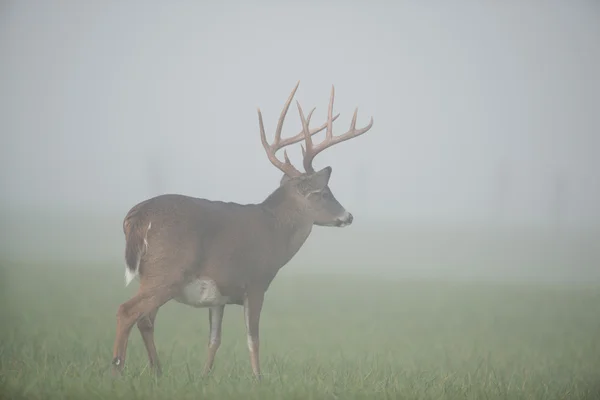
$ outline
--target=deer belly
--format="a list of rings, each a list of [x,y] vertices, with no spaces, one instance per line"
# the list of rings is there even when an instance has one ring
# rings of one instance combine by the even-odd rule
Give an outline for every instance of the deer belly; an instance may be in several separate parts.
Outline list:
[[[197,279],[187,284],[182,290],[179,296],[173,298],[178,302],[195,307],[210,307],[228,304],[229,300],[228,296],[222,296],[215,282],[209,279]]]

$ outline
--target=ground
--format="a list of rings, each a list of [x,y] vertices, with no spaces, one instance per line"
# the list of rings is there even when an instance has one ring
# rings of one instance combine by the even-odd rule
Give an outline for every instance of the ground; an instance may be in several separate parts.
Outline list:
[[[140,334],[135,327],[131,334],[124,375],[114,380],[110,372],[117,306],[137,291],[137,281],[124,289],[121,265],[74,267],[4,262],[1,269],[0,387],[5,397],[34,399],[97,398],[190,399],[207,398],[282,399],[340,398],[475,399],[600,399],[600,287],[589,285],[552,285],[439,282],[336,275],[296,275],[288,272],[277,277],[267,295],[261,322],[261,356],[264,380],[259,383],[252,381],[241,306],[227,306],[225,313],[223,341],[212,376],[201,378],[208,337],[208,312],[171,302],[161,309],[156,320],[156,340],[165,375],[156,380],[150,372]]]

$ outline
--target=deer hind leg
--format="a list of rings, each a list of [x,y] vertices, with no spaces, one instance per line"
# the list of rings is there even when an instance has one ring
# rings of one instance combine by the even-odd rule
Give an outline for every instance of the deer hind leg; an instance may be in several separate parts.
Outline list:
[[[152,311],[147,315],[138,320],[137,325],[140,332],[146,349],[148,354],[149,362],[151,367],[158,376],[160,376],[162,372],[154,340],[154,326],[155,320],[158,310],[158,308]]]
[[[213,367],[216,353],[221,343],[222,322],[224,313],[225,306],[223,305],[209,308],[209,319],[210,333],[208,347],[208,352],[206,361],[203,372],[203,375],[208,375],[211,371]]]
[[[113,351],[113,373],[117,374],[121,372],[124,366],[129,335],[134,324],[141,319],[146,317],[172,298],[173,292],[168,288],[163,286],[158,288],[144,288],[141,286],[139,292],[132,298],[119,306],[117,313],[117,325],[116,334]]]
[[[264,299],[264,291],[254,291],[247,293],[247,294],[243,304],[244,306],[244,312],[247,331],[247,342],[250,354],[250,359],[254,377],[259,380],[261,379],[261,375],[259,359],[259,325],[260,315]]]

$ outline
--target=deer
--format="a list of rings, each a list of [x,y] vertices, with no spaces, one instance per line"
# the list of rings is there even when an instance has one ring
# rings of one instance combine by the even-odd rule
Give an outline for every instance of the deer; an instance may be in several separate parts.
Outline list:
[[[155,321],[159,308],[171,300],[197,308],[208,308],[209,335],[207,354],[202,375],[206,376],[212,371],[216,354],[221,342],[222,323],[226,304],[243,306],[247,340],[253,376],[258,380],[262,378],[259,360],[259,322],[266,291],[281,268],[291,260],[309,237],[313,226],[344,227],[352,225],[353,217],[336,199],[329,187],[332,168],[328,166],[317,171],[312,167],[315,155],[334,145],[359,136],[370,130],[373,125],[373,117],[364,128],[356,129],[358,109],[356,107],[348,132],[334,137],[332,126],[340,114],[333,116],[333,109],[335,89],[332,85],[327,118],[325,124],[313,129],[308,128],[315,108],[305,116],[300,103],[296,102],[303,129],[293,137],[281,139],[284,120],[300,82],[299,80],[285,103],[280,115],[272,144],[267,141],[261,110],[257,108],[261,142],[270,163],[283,173],[278,187],[259,204],[243,204],[205,199],[176,194],[164,194],[143,201],[132,207],[123,220],[123,231],[125,235],[125,287],[135,279],[139,280],[139,288],[136,294],[118,307],[112,365],[113,374],[117,376],[123,372],[129,335],[134,325],[138,327],[147,352],[150,367],[157,375],[161,375],[161,368],[154,340]],[[293,166],[285,149],[283,162],[275,153],[283,148],[302,141],[303,173]],[[325,139],[316,145],[313,141],[313,136],[326,129]]]

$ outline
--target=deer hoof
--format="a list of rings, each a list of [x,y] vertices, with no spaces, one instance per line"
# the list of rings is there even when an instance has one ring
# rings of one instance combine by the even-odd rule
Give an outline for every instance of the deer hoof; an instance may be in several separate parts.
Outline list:
[[[112,375],[115,377],[121,376],[123,368],[123,364],[122,360],[119,357],[115,357],[112,361],[111,366],[112,364]]]

